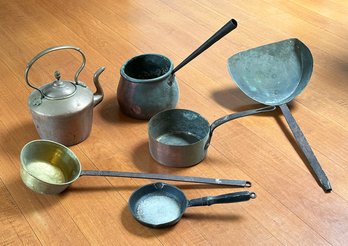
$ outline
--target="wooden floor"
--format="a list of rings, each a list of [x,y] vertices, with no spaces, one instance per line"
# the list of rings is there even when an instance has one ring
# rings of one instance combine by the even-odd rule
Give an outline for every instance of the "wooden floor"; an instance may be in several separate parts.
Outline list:
[[[0,73],[1,77],[0,102],[0,245],[202,245],[348,245],[348,45],[348,2],[335,0],[317,1],[293,0],[287,1],[259,0],[247,1],[213,0],[187,1],[155,0],[138,1],[112,0],[95,1],[29,0],[12,0],[0,2]],[[245,189],[257,192],[257,198],[249,202],[189,208],[178,225],[165,229],[149,229],[135,221],[128,210],[127,203],[132,192],[139,187],[153,181],[121,178],[82,177],[63,193],[55,196],[36,194],[24,186],[19,175],[20,166],[19,153],[24,144],[39,137],[33,124],[27,101],[32,89],[25,83],[24,72],[27,62],[44,48],[65,44],[79,46],[87,56],[87,66],[79,78],[93,90],[92,75],[101,66],[106,66],[106,71],[99,77],[105,92],[104,101],[95,108],[92,133],[87,140],[71,148],[77,155],[85,169],[151,172],[181,175],[250,180],[253,187]],[[120,112],[116,97],[120,66],[129,58],[142,53],[161,53],[171,58],[176,66],[188,55],[231,18],[238,20],[237,28],[176,74],[180,88],[180,98],[177,108],[188,108],[200,113],[211,122],[221,116],[246,109],[260,106],[242,93],[230,77],[226,65],[227,58],[243,50],[294,37],[304,42],[310,49],[314,58],[314,70],[309,85],[290,105],[292,111],[331,182],[333,189],[332,193],[324,193],[313,177],[280,111],[236,120],[220,127],[215,133],[206,158],[199,165],[189,168],[170,168],[159,165],[151,157],[148,150],[147,122],[129,118]],[[80,61],[79,55],[68,51],[49,54],[35,63],[30,75],[31,82],[40,86],[53,80],[53,71],[61,69],[63,78],[72,80]],[[168,182],[179,186],[189,198],[240,191],[245,188],[231,188]]]

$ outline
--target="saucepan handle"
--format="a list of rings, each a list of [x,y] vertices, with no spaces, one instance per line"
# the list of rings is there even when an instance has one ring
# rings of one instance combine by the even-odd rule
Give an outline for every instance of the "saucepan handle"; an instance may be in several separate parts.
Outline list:
[[[277,108],[274,106],[269,106],[265,107],[256,109],[248,110],[231,114],[220,118],[216,120],[211,124],[210,128],[210,132],[209,137],[206,143],[205,148],[206,149],[209,147],[210,143],[213,133],[214,130],[221,125],[232,120],[246,116],[255,114],[273,111]]]
[[[29,75],[29,71],[32,66],[34,63],[36,61],[43,56],[51,52],[66,49],[72,49],[77,51],[82,55],[82,59],[83,59],[82,63],[76,72],[74,78],[75,83],[78,84],[78,77],[81,72],[85,66],[86,62],[86,60],[85,56],[79,48],[72,46],[65,45],[61,46],[57,46],[48,48],[42,51],[34,57],[29,61],[26,67],[25,74],[25,79],[27,84],[32,88],[40,92],[41,96],[42,99],[44,96],[43,92],[39,89],[31,84],[28,77]]]
[[[188,207],[197,206],[209,206],[215,204],[230,203],[241,202],[256,198],[256,194],[253,192],[245,191],[241,191],[243,192],[238,192],[225,194],[216,196],[209,196],[200,198],[192,199],[188,201]]]

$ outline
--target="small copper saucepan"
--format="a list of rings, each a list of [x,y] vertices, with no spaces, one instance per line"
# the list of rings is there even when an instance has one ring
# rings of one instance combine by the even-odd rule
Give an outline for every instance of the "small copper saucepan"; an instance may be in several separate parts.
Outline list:
[[[150,119],[148,127],[150,153],[155,160],[161,164],[174,167],[188,167],[199,163],[204,159],[212,137],[213,131],[219,126],[234,119],[240,118],[246,116],[275,110],[275,106],[266,107],[244,111],[227,115],[216,120],[210,125],[206,119],[199,114],[193,111],[184,109],[174,109],[163,111],[157,114]]]

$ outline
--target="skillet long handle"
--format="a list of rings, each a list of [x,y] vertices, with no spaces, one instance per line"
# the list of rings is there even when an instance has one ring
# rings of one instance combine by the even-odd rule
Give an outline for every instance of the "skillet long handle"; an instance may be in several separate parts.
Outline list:
[[[214,204],[233,203],[247,201],[251,199],[255,199],[257,195],[253,192],[245,191],[241,191],[243,192],[238,192],[225,194],[216,196],[209,196],[200,198],[192,199],[188,201],[188,207],[199,206],[209,206]]]
[[[330,183],[326,175],[320,165],[313,151],[295,119],[292,115],[287,105],[288,104],[283,104],[279,106],[283,113],[294,136],[297,143],[306,157],[312,169],[315,174],[317,179],[320,183],[325,192],[331,192],[332,188]]]
[[[163,174],[149,173],[123,172],[109,171],[95,170],[82,170],[80,176],[99,176],[120,177],[133,178],[148,179],[165,180],[176,181],[196,183],[201,183],[219,185],[233,186],[242,187],[251,187],[251,182],[243,180],[233,180],[225,179],[205,178],[199,177],[183,176],[167,175]]]

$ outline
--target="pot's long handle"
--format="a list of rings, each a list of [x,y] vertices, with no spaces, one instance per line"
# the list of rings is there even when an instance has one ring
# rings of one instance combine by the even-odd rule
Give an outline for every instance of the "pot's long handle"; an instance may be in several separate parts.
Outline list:
[[[217,185],[236,186],[241,187],[251,187],[251,182],[243,180],[232,180],[226,179],[206,178],[198,177],[184,176],[180,176],[160,174],[152,173],[147,173],[125,172],[108,171],[90,170],[82,170],[80,176],[101,176],[118,177],[135,178],[146,179],[165,180],[185,182],[198,183],[212,184]]]
[[[256,194],[253,192],[245,191],[241,191],[243,192],[238,192],[225,194],[216,196],[209,196],[200,198],[192,199],[188,201],[188,207],[197,206],[209,206],[214,204],[231,203],[246,201],[256,198]]]
[[[279,105],[280,108],[285,117],[288,124],[294,136],[297,143],[306,157],[312,169],[315,174],[317,179],[320,183],[325,192],[331,192],[332,188],[330,183],[326,175],[320,165],[313,151],[295,119],[292,115],[286,103],[281,105]]]
[[[274,106],[268,106],[266,107],[256,109],[248,110],[231,114],[220,118],[216,120],[211,124],[210,129],[210,133],[209,137],[205,146],[205,150],[206,149],[209,147],[213,132],[216,128],[225,123],[232,120],[246,116],[255,114],[273,111],[277,108]]]
[[[172,74],[176,72],[192,60],[219,40],[237,27],[237,21],[233,19],[232,19],[228,22],[212,36],[204,43],[191,54],[183,61],[177,66],[173,69]]]

